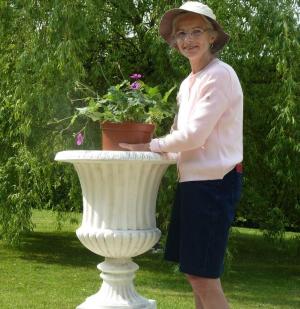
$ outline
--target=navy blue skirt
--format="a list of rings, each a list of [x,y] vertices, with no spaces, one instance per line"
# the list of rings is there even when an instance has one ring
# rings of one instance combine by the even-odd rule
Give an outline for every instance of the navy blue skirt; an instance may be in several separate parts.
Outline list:
[[[242,186],[242,173],[235,168],[219,180],[191,181],[178,183],[174,205],[172,211],[165,251],[165,259],[171,261],[179,263],[180,271],[187,274],[203,277],[212,278],[219,278],[223,272],[224,266],[224,258],[227,245],[229,230],[234,219],[236,207],[240,199]]]

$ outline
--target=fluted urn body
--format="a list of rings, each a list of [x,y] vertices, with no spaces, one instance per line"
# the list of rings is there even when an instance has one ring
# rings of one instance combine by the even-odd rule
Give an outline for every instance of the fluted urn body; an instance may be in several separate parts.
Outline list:
[[[103,283],[99,292],[86,300],[78,309],[105,308],[156,308],[155,301],[148,300],[138,295],[133,286],[134,273],[139,267],[131,261],[132,257],[139,255],[149,250],[160,238],[160,231],[156,226],[155,212],[157,195],[160,181],[168,166],[174,163],[174,160],[168,159],[160,155],[148,152],[108,151],[65,151],[57,154],[54,160],[73,163],[80,180],[83,198],[83,213],[82,224],[76,232],[79,239],[85,247],[97,254],[105,257],[105,261],[97,266],[102,272]]]

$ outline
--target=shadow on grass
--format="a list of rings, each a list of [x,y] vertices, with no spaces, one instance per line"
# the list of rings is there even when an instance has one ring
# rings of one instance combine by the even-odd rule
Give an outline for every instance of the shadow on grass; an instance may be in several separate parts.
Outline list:
[[[21,259],[34,263],[53,264],[69,267],[80,267],[93,269],[97,272],[96,265],[103,261],[103,257],[96,255],[84,247],[76,237],[75,233],[41,233],[34,232],[24,236],[21,247],[18,250]],[[132,259],[139,265],[140,269],[136,274],[135,285],[141,287],[149,285],[149,280],[151,283],[151,288],[166,292],[175,293],[182,292],[184,297],[186,292],[190,292],[190,287],[184,279],[182,274],[177,270],[174,264],[164,261],[161,253],[155,255],[150,251]]]
[[[23,259],[30,260],[43,263],[67,265],[72,266],[85,267],[90,264],[94,265],[102,261],[103,257],[96,255],[84,247],[73,232],[33,232],[24,235],[22,243],[18,250],[19,250]],[[260,235],[247,235],[239,233],[233,233],[230,240],[230,250],[233,255],[233,260],[232,264],[233,268],[238,263],[239,265],[248,264],[247,267],[251,264],[265,264],[265,266],[288,266],[300,266],[299,245],[299,239],[289,239],[280,245],[271,243]],[[147,253],[133,259],[144,268],[154,271],[169,270],[169,274],[175,271],[173,265],[164,261],[161,254],[155,254]]]
[[[27,260],[34,262],[50,264],[59,264],[69,266],[85,267],[91,264],[95,265],[101,261],[103,258],[91,252],[84,247],[76,237],[74,233],[61,232],[51,233],[33,232],[23,236],[21,247],[20,245],[19,250],[21,253],[21,258]]]
[[[238,260],[242,262],[253,263],[255,264],[260,263],[266,264],[268,266],[277,264],[282,266],[283,265],[290,265],[292,264],[300,266],[300,236],[288,238],[281,241],[277,241],[266,238],[261,234],[250,234],[242,233],[238,231],[234,231],[231,235],[229,245],[230,250],[233,254],[235,260]]]
[[[55,233],[50,233],[35,232],[24,235],[21,246],[18,249],[21,254],[21,258],[33,262],[51,264],[58,264],[66,266],[85,267],[93,265],[94,267],[104,259],[103,257],[95,254],[84,247],[76,237],[75,233],[63,233],[59,232]],[[150,251],[142,255],[133,258],[133,261],[137,263],[143,270],[151,272],[159,272],[160,274],[165,273],[168,275],[178,275],[179,273],[174,265],[163,260],[162,254],[153,254]]]

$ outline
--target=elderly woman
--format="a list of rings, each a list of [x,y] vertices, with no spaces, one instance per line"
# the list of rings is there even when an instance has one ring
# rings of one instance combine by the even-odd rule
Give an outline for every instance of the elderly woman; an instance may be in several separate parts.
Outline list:
[[[145,150],[163,153],[174,152],[178,154],[179,181],[166,244],[165,259],[179,263],[180,269],[186,276],[193,289],[197,309],[224,309],[229,307],[223,292],[220,279],[223,269],[224,258],[230,226],[234,218],[235,208],[241,194],[243,146],[242,142],[243,94],[237,75],[231,67],[218,59],[217,54],[227,42],[229,38],[216,20],[214,13],[208,6],[196,1],[190,1],[183,4],[180,8],[167,11],[162,18],[160,26],[160,35],[190,61],[191,72],[181,85],[177,98],[179,106],[179,111],[170,133],[164,137],[153,139],[150,144],[121,144],[122,147],[132,150]]]

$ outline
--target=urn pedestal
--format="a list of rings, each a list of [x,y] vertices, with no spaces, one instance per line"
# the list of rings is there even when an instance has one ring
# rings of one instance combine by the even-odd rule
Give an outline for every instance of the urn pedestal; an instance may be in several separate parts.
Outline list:
[[[105,257],[105,261],[98,265],[98,269],[102,272],[100,276],[103,280],[100,290],[95,294],[87,298],[85,302],[78,306],[77,309],[111,309],[132,308],[139,309],[156,308],[156,302],[140,296],[135,290],[133,281],[138,265],[133,262],[132,258],[145,252],[152,248],[160,238],[161,232],[156,226],[155,212],[156,200],[160,181],[168,166],[176,162],[154,153],[148,152],[106,151],[65,151],[57,153],[55,161],[69,162],[73,164],[78,174],[82,190],[83,200],[83,212],[82,223],[75,233],[83,245],[94,253]]]

